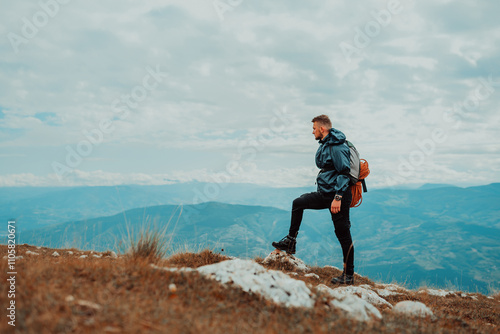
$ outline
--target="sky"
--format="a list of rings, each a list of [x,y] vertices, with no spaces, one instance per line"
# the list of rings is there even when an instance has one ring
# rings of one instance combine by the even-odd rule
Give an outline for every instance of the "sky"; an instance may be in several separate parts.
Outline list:
[[[3,2],[0,17],[0,186],[60,186],[140,184],[144,185],[194,181],[250,183],[278,187],[313,186],[318,171],[313,157],[319,145],[312,134],[312,118],[323,113],[330,117],[335,128],[343,131],[371,167],[367,183],[375,188],[413,184],[442,183],[470,186],[500,182],[500,102],[500,1],[471,0],[305,1],[296,0],[265,2],[242,0],[222,0],[122,1],[42,0]]]

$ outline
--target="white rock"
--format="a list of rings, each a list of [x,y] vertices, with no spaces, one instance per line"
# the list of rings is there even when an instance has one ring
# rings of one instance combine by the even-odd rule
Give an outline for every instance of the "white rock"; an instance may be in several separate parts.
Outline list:
[[[288,254],[284,251],[274,250],[276,251],[271,252],[263,261],[264,264],[275,261],[280,262],[287,262],[296,268],[296,270],[307,271],[309,271],[309,269],[303,261],[297,258],[292,255]]]
[[[84,300],[78,300],[76,303],[77,305],[88,308],[96,310],[100,310],[102,308],[99,304],[92,302]]]
[[[383,288],[384,289],[379,288],[375,288],[374,291],[376,291],[381,297],[385,297],[395,295],[402,295],[403,293],[397,291],[397,290],[401,290],[404,292],[409,291],[405,288],[399,286],[395,284],[379,284],[376,286],[382,286]]]
[[[402,293],[395,291],[399,287],[395,285],[389,286],[383,289],[378,288],[371,286],[367,284],[362,284],[364,285],[359,285],[358,287],[367,289],[375,292],[381,297],[386,297],[396,295],[402,295]]]
[[[103,256],[99,254],[100,255],[95,254],[91,255],[95,258],[100,258]]]
[[[429,317],[427,316],[433,317],[434,315],[432,311],[424,304],[420,302],[416,301],[403,301],[396,304],[393,309],[393,312],[401,313],[413,316],[424,317]]]
[[[191,268],[185,267],[180,268],[172,267],[159,267],[154,264],[150,264],[151,267],[165,271],[172,272],[193,272],[197,270]]]
[[[68,302],[72,302],[76,299],[71,295],[67,295],[69,296],[66,296],[65,301]]]
[[[406,291],[410,291],[404,287],[400,286],[396,284],[377,284],[381,286],[382,286],[386,289],[393,291],[399,290]]]
[[[464,292],[460,293],[460,296],[464,298],[470,298],[474,300],[478,300],[477,296],[471,294],[463,293]],[[488,297],[486,298],[492,299],[494,298]]]
[[[337,308],[340,308],[347,312],[348,316],[355,319],[359,321],[368,321],[374,318],[383,319],[380,311],[371,304],[364,300],[354,295],[345,295],[341,300],[334,299],[330,301],[330,305]]]
[[[172,283],[172,284],[169,285],[169,291],[173,293],[174,293],[178,290],[177,289],[176,285]]]
[[[320,278],[317,274],[313,273],[310,273],[303,276],[310,278],[314,278],[318,280],[320,280]]]
[[[87,258],[87,255],[81,255],[82,256],[78,257],[82,259]]]
[[[117,256],[116,252],[112,251],[111,250],[110,255],[112,258],[118,258],[118,254]]]
[[[339,268],[334,266],[329,265],[325,265],[324,268],[328,268],[335,269],[341,271],[343,271]]]
[[[68,251],[66,252],[70,255],[73,255],[73,252],[72,251]]]
[[[362,284],[364,285],[360,285],[358,286],[365,289],[372,290],[373,288],[373,287],[367,284]]]
[[[61,255],[56,251],[55,250],[53,254],[52,252],[52,256],[54,257],[58,257]]]
[[[29,250],[28,249],[25,253],[25,254],[30,255],[38,256],[39,254],[40,253],[33,252]]]
[[[375,290],[378,294],[378,295],[382,297],[386,297],[396,295],[402,295],[402,293],[385,289],[377,289]]]
[[[311,296],[311,292],[304,282],[292,278],[280,271],[269,270],[251,260],[234,259],[198,268],[198,271],[202,274],[223,283],[231,283],[241,287],[244,291],[249,292],[257,293],[268,299],[280,304],[287,306],[312,308],[314,305],[314,300]]]
[[[418,293],[426,293],[430,295],[444,297],[449,295],[453,295],[456,293],[452,291],[447,291],[440,289],[426,289],[418,291]]]
[[[349,295],[358,295],[360,298],[373,305],[384,305],[392,308],[392,305],[384,299],[382,298],[374,292],[358,286],[352,286],[340,287],[333,289],[330,288],[325,285],[319,285],[318,288],[319,289],[326,292],[331,296],[337,299],[341,299]]]
[[[35,248],[40,249],[42,248],[39,246]]]
[[[330,290],[332,290],[331,288],[323,284],[320,284],[316,286],[316,289],[320,291],[326,292],[326,293],[330,294]]]

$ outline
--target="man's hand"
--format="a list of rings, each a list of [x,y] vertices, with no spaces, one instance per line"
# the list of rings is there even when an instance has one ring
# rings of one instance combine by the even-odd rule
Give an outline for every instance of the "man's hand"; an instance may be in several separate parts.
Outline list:
[[[341,205],[341,201],[333,200],[331,204],[331,212],[334,214],[338,213],[339,212],[340,212]]]

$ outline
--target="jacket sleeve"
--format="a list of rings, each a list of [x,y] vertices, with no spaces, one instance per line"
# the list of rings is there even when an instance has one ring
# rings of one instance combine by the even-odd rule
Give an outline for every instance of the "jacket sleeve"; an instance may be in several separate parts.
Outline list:
[[[336,183],[334,187],[335,194],[342,196],[347,189],[350,180],[348,176],[350,169],[350,153],[349,149],[345,150],[339,149],[338,145],[337,147],[331,150],[334,167],[338,174],[336,178]]]

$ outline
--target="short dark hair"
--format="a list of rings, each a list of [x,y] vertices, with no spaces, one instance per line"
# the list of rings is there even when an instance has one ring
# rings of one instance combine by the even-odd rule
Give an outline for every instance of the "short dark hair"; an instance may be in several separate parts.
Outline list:
[[[313,123],[317,121],[320,126],[323,126],[328,129],[332,128],[332,124],[328,116],[326,115],[321,115],[314,117],[312,120]]]

